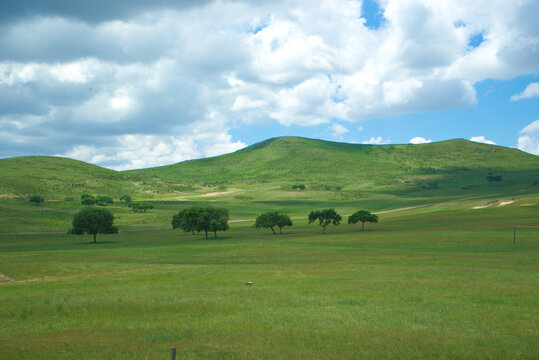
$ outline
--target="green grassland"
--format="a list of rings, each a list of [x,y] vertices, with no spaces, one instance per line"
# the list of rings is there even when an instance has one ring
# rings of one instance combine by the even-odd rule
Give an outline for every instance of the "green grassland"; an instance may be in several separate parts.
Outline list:
[[[382,358],[411,359],[539,359],[539,228],[517,228],[517,243],[513,243],[513,225],[539,225],[539,157],[513,149],[458,140],[430,144],[374,146],[336,143],[299,138],[275,138],[227,155],[149,169],[119,172],[69,159],[52,157],[27,157],[0,159],[0,359],[38,358],[43,359],[149,359],[170,358],[170,347],[177,347],[179,359],[378,359]],[[120,234],[98,236],[98,244],[91,244],[91,236],[66,235],[74,214],[84,208],[79,199],[82,193],[113,196],[115,203],[107,208],[113,212]],[[188,206],[225,206],[231,214],[230,229],[213,240],[170,229],[171,216]],[[255,217],[268,210],[289,214],[295,225],[280,236],[253,227]],[[340,227],[329,226],[325,235],[317,224],[306,224],[310,210],[334,207],[344,218]],[[346,225],[346,217],[361,208],[377,212],[381,221],[359,232],[360,225]],[[155,205],[148,213],[135,213],[119,200],[122,194]],[[32,193],[47,197],[45,202],[37,207],[27,200]],[[488,176],[501,176],[501,181],[487,181]],[[306,185],[304,191],[291,188],[300,184]]]
[[[91,237],[55,234],[37,235],[0,235],[0,273],[14,280],[0,282],[0,358],[81,359],[157,359],[170,357],[170,347],[177,347],[180,359],[352,359],[409,358],[434,359],[536,359],[539,355],[537,344],[539,333],[539,229],[518,229],[517,242],[513,244],[512,224],[537,223],[539,197],[528,197],[504,206],[495,205],[475,210],[469,207],[485,202],[480,200],[452,202],[408,210],[380,214],[380,223],[367,225],[362,233],[357,226],[342,224],[322,234],[319,226],[299,220],[281,236],[254,229],[251,221],[231,223],[231,229],[217,239],[203,240],[203,236],[168,230],[133,232],[98,236],[98,244],[90,244]],[[247,280],[255,284],[250,287],[243,285]]]

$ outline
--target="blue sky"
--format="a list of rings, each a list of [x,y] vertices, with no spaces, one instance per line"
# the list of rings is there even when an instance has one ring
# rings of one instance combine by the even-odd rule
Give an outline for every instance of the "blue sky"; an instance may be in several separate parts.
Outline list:
[[[199,1],[95,1],[91,3],[60,0],[53,2],[4,0],[0,9],[0,157],[27,155],[62,155],[119,170],[154,166],[227,153],[274,136],[298,136],[367,144],[418,143],[460,138],[518,148],[539,155],[539,5],[536,0],[509,1],[363,0]]]

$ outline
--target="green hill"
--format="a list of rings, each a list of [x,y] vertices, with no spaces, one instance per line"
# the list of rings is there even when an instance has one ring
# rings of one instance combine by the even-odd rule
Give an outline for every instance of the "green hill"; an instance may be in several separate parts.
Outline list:
[[[124,174],[97,166],[68,158],[41,156],[29,156],[0,159],[0,193],[6,195],[27,195],[36,193],[49,197],[55,197],[71,195],[78,195],[84,192],[97,193],[105,195],[115,195],[131,187]]]
[[[464,140],[454,140],[418,145],[368,145],[341,143],[293,137],[281,137],[267,140],[230,154],[154,168],[119,172],[67,158],[38,156],[0,159],[0,193],[4,196],[38,194],[51,197],[75,196],[85,192],[115,196],[128,193],[150,198],[154,195],[189,193],[197,190],[204,191],[204,187],[223,185],[236,187],[257,186],[262,183],[274,185],[273,189],[290,190],[293,184],[304,184],[307,190],[357,192],[381,192],[397,194],[436,193],[473,194],[503,190],[525,192],[536,192],[539,179],[539,157],[515,149],[477,143]],[[488,176],[501,177],[501,181],[487,181]]]
[[[267,140],[230,154],[206,159],[188,161],[172,165],[142,170],[130,171],[126,173],[155,177],[171,182],[187,183],[206,182],[220,183],[249,182],[275,182],[302,183],[315,189],[348,189],[409,191],[418,190],[433,190],[442,187],[463,190],[499,185],[531,187],[539,178],[539,157],[515,149],[477,143],[459,139],[419,145],[369,145],[340,143],[292,137],[282,137]],[[502,181],[497,184],[486,180],[488,176],[501,176]]]

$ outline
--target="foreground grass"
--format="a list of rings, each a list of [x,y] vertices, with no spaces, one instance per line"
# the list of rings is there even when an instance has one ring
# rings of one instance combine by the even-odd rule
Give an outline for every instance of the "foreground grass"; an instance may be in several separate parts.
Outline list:
[[[357,227],[345,225],[328,228],[328,234],[321,235],[319,227],[300,221],[282,237],[254,230],[249,223],[239,223],[217,240],[203,241],[201,237],[172,231],[137,232],[98,237],[98,245],[89,244],[90,237],[60,235],[0,235],[0,272],[16,281],[0,283],[0,358],[81,359],[157,359],[170,357],[170,347],[177,347],[180,359],[191,359],[390,358],[538,358],[539,247],[536,231],[522,231],[516,244],[512,243],[511,223],[516,217],[520,223],[536,223],[537,206],[525,206],[512,205],[480,210],[454,209],[420,213],[394,213],[381,217],[381,222],[360,233]],[[244,281],[254,281],[253,287],[245,287]]]

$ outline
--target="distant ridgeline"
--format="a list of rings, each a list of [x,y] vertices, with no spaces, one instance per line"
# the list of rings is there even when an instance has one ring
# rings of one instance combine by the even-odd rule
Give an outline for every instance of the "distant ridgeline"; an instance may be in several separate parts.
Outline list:
[[[425,191],[448,191],[465,192],[482,187],[512,187],[527,192],[537,192],[539,188],[539,157],[516,149],[472,142],[460,139],[419,145],[368,145],[341,143],[293,137],[281,137],[267,140],[230,154],[204,159],[186,161],[176,164],[147,169],[118,172],[71,159],[55,157],[19,157],[0,160],[0,194],[4,197],[40,194],[56,199],[66,195],[79,195],[86,192],[114,196],[120,194],[189,192],[200,186],[243,186],[270,183],[279,184],[281,189],[293,191]]]

